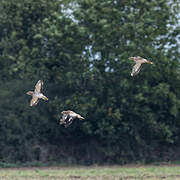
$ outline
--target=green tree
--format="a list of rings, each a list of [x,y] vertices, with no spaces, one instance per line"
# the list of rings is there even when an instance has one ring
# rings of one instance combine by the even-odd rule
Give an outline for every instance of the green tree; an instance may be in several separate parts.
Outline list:
[[[1,158],[6,161],[26,161],[35,159],[34,153],[39,147],[43,151],[48,145],[55,144],[58,146],[57,141],[65,131],[62,127],[58,126],[58,121],[60,117],[57,113],[56,109],[53,108],[57,106],[56,98],[63,101],[59,104],[64,108],[63,102],[68,100],[64,98],[70,94],[75,98],[74,92],[81,80],[79,80],[81,70],[86,66],[81,57],[84,46],[85,37],[82,29],[68,17],[62,11],[62,2],[42,0],[37,2],[27,0],[27,1],[18,0],[14,1],[0,1],[1,13],[1,25],[2,30],[0,38],[1,54],[0,58],[1,66],[1,82],[2,86],[1,93],[2,98],[1,111],[1,123],[6,125],[1,127],[1,131],[3,136],[2,145]],[[32,89],[36,82],[40,78],[45,79],[45,88],[49,89],[47,95],[50,100],[49,104],[42,104],[34,108],[28,108],[30,97],[24,95],[28,90]],[[12,154],[6,154],[8,147],[12,148]],[[64,130],[62,133],[60,129]],[[6,87],[8,83],[8,89]],[[14,152],[17,152],[15,156]]]
[[[0,144],[1,151],[0,156],[1,160],[10,162],[15,161],[52,160],[76,163],[101,163],[105,162],[120,163],[139,160],[148,160],[159,157],[154,152],[161,146],[179,145],[179,138],[180,80],[178,45],[177,38],[179,31],[176,26],[177,20],[176,13],[179,4],[175,1],[162,0],[158,1],[146,1],[142,0],[134,1],[92,0],[60,1],[54,0],[50,1],[46,0],[35,1],[31,0],[1,0],[0,5],[0,26],[1,30],[0,35],[0,95],[1,99],[0,108],[0,135],[1,139]],[[41,102],[35,107],[29,107],[30,97],[26,96],[25,92],[33,88],[38,79],[42,79],[46,82],[44,92],[49,98],[49,103]],[[71,109],[85,116],[85,121],[74,121],[70,128],[65,128],[58,124],[61,110]],[[139,55],[154,61],[154,65],[144,65],[140,74],[133,78],[129,75],[133,64],[129,61],[127,57]]]
[[[179,92],[180,88],[179,77],[178,44],[177,40],[178,30],[176,13],[179,7],[178,2],[165,0],[159,1],[145,1],[141,0],[137,1],[98,1],[90,0],[84,1],[78,0],[76,6],[78,7],[74,13],[75,17],[81,26],[85,27],[86,31],[89,35],[89,55],[90,57],[94,84],[89,84],[89,90],[93,88],[95,92],[91,91],[90,99],[94,100],[95,104],[91,110],[92,114],[86,124],[89,134],[97,135],[102,145],[110,146],[110,159],[117,159],[117,154],[120,158],[126,151],[126,155],[134,159],[146,157],[154,150],[163,144],[174,144],[178,142],[179,124],[179,113],[180,105]],[[129,75],[131,66],[128,57],[139,55],[151,59],[155,64],[151,67],[145,66],[141,73],[136,77],[132,79]],[[109,152],[104,148],[107,158]],[[166,45],[172,45],[167,48]]]

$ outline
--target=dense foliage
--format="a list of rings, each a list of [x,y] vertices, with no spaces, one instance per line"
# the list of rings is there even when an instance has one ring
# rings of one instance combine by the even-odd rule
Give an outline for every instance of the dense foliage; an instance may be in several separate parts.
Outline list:
[[[0,0],[0,90],[0,158],[1,162],[53,161],[69,163],[124,163],[134,161],[152,161],[162,159],[177,158],[170,153],[167,157],[166,152],[171,150],[176,151],[180,146],[180,112],[180,71],[178,37],[180,33],[177,18],[177,13],[179,9],[178,1],[161,0],[157,1],[133,0],[128,1],[100,0],[76,0],[72,1],[42,0],[35,1],[31,0]],[[29,107],[30,97],[25,94],[28,90],[32,90],[38,79],[43,79],[45,83],[44,94],[50,98],[48,102],[40,101],[36,107]],[[85,117],[84,121],[76,121],[68,128],[59,125],[60,111],[70,109]],[[127,57],[139,55],[153,61],[153,65],[144,65],[140,74],[132,78],[130,74],[133,63]]]

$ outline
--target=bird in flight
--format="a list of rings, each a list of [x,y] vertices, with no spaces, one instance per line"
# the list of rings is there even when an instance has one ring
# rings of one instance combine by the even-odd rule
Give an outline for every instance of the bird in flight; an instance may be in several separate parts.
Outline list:
[[[132,69],[131,76],[134,76],[138,74],[141,68],[141,66],[143,63],[154,64],[152,62],[139,56],[135,56],[137,57],[129,57],[129,59],[135,61],[135,64]]]
[[[63,111],[61,112],[62,116],[62,118],[60,120],[60,124],[64,124],[64,125],[66,128],[71,124],[73,120],[77,118],[83,120],[84,118],[80,115],[70,110],[66,110],[68,111]]]
[[[34,106],[37,105],[37,104],[40,98],[41,99],[46,100],[47,102],[48,98],[41,93],[43,86],[43,81],[41,80],[39,80],[35,86],[35,90],[33,91],[29,91],[25,94],[27,94],[32,96],[32,98],[30,102],[30,106]]]

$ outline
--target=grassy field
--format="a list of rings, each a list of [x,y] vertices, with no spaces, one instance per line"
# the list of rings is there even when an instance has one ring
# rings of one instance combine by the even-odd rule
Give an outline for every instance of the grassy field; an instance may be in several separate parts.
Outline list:
[[[115,179],[119,180],[128,179],[126,180],[143,179],[153,180],[160,179],[166,179],[173,180],[180,179],[180,166],[176,165],[153,166],[150,166],[130,165],[128,166],[97,166],[84,167],[80,166],[74,167],[60,167],[38,168],[8,168],[0,169],[0,180],[58,180],[56,179],[65,180],[117,180]]]

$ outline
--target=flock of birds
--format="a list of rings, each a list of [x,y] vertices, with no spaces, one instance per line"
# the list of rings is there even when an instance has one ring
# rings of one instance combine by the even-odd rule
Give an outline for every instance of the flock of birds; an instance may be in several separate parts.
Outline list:
[[[39,99],[42,99],[46,101],[49,99],[41,92],[43,87],[43,81],[41,80],[39,80],[35,86],[35,87],[34,91],[29,91],[25,94],[31,95],[32,97],[31,101],[30,102],[30,106],[34,106],[38,104]],[[60,120],[60,124],[64,125],[66,128],[72,123],[74,119],[85,119],[82,116],[70,110],[66,110],[68,111],[61,111],[62,117]],[[131,76],[134,76],[138,74],[141,68],[141,65],[144,63],[153,64],[152,62],[139,56],[135,56],[137,57],[129,57],[129,59],[134,61],[135,63],[135,64],[132,69]]]

